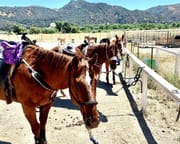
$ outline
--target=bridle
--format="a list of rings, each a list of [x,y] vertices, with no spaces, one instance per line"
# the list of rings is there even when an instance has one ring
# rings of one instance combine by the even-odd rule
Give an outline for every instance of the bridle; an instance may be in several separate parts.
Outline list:
[[[72,90],[71,86],[72,86],[70,75],[71,77],[71,70],[69,67],[69,75],[68,82],[69,92],[72,100],[74,100],[74,101],[79,108],[82,108],[84,106],[92,105],[96,105],[99,103],[95,100],[90,100],[86,102],[82,102],[78,100],[74,94],[73,95]],[[77,87],[80,87],[75,83],[72,84],[76,86],[74,87],[76,87],[80,90],[81,89]]]

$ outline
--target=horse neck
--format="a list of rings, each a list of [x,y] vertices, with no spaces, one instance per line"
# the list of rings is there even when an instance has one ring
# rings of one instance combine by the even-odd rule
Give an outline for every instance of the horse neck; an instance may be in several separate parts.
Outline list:
[[[90,57],[94,54],[97,53],[98,54],[98,58],[97,63],[98,65],[102,65],[107,59],[107,44],[99,44],[95,45],[89,46],[87,54],[88,54],[88,57]]]
[[[51,88],[56,89],[63,89],[68,87],[69,73],[68,68],[71,61],[71,58],[67,56],[61,54],[46,50],[46,51],[41,53],[38,57],[38,54],[36,59],[35,66],[36,67],[38,72],[42,75],[44,80],[48,83]]]

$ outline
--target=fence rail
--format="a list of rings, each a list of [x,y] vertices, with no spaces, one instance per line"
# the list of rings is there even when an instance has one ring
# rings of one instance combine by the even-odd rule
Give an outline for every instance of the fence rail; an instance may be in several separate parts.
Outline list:
[[[175,55],[176,57],[174,69],[174,75],[176,76],[180,76],[180,64],[179,66],[180,62],[180,53],[178,52],[176,52],[168,48],[163,48],[159,46],[154,46],[153,48],[157,49],[156,50],[156,65],[158,69],[158,63],[159,65],[158,61],[159,57],[158,59],[159,55],[158,55],[160,50],[161,51],[162,51]]]
[[[132,73],[133,69],[132,64],[133,62],[140,67],[142,67],[142,96],[141,100],[142,106],[142,110],[146,110],[145,109],[147,105],[147,78],[149,77],[167,93],[170,98],[172,98],[179,106],[180,104],[180,90],[167,81],[162,77],[152,70],[145,64],[134,55],[127,49],[125,49],[126,53],[129,57],[129,77],[132,77]]]

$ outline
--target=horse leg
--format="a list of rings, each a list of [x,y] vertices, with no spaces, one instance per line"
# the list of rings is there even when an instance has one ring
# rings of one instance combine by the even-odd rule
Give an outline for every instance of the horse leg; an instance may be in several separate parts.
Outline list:
[[[35,144],[40,144],[40,125],[37,121],[36,116],[36,111],[35,107],[30,106],[22,104],[22,108],[24,112],[25,116],[30,124],[32,132],[34,135],[35,140]]]
[[[105,63],[106,71],[106,81],[108,85],[109,83],[109,64],[107,63]]]
[[[40,115],[39,119],[40,123],[40,138],[41,144],[47,144],[46,137],[46,125],[49,111],[52,105],[52,103],[48,103],[50,104],[47,104],[43,106],[40,107]]]
[[[113,84],[117,83],[115,81],[115,73],[113,69],[112,73],[113,77]]]

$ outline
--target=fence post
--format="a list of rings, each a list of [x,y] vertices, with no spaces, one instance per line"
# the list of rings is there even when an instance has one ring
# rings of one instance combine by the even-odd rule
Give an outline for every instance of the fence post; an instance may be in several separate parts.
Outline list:
[[[133,62],[131,58],[129,56],[129,77],[130,79],[133,75]]]
[[[147,105],[147,75],[143,70],[142,75],[142,92],[141,96],[142,94],[141,102],[142,106],[141,110],[144,111],[145,111],[145,109]]]
[[[176,55],[175,68],[175,76],[179,76],[180,74],[180,65],[179,67],[180,61],[180,55]]]
[[[158,59],[159,61],[159,50],[160,49],[156,48],[156,59],[155,57],[156,61],[156,66],[155,70],[158,70],[158,66],[159,62]]]

